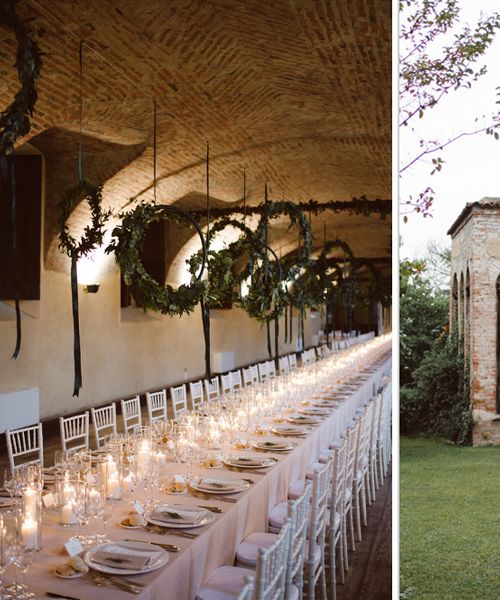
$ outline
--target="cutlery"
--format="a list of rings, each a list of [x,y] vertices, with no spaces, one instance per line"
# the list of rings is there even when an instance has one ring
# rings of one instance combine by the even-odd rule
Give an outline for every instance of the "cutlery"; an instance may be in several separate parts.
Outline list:
[[[231,465],[226,465],[226,469],[241,473],[248,473],[249,469],[243,468],[235,467]],[[266,472],[253,469],[250,471],[254,474],[260,475],[264,475],[268,474]],[[243,481],[247,481],[248,483],[253,484],[254,482],[253,480],[249,479],[242,478]]]
[[[126,584],[118,580],[114,580],[96,572],[89,572],[91,581],[98,587],[103,587],[109,585],[113,586],[124,591],[132,593],[137,594],[141,593],[142,587],[136,586],[134,584],[128,583]]]
[[[187,538],[192,539],[196,538],[198,534],[191,533],[186,531],[174,529],[170,529],[167,527],[162,527],[153,525],[151,526],[145,526],[144,529],[151,533],[156,533],[162,535],[170,534],[172,535],[176,535]]]
[[[59,593],[47,592],[46,591],[44,595],[47,597],[68,600],[83,600],[80,598],[71,596]]]
[[[226,496],[218,495],[213,495],[208,493],[196,491],[190,488],[189,491],[190,494],[195,497],[199,497],[205,499],[220,501],[223,501],[231,503],[235,503],[238,501],[234,498],[231,498]]]
[[[161,548],[167,551],[172,552],[179,552],[180,548],[179,547],[172,544],[155,542],[145,541],[141,542],[144,543],[148,543]],[[125,539],[124,541],[132,542],[136,542],[141,540]]]
[[[223,511],[220,507],[207,505],[198,505],[198,507],[203,508],[210,511],[214,513],[222,513]]]

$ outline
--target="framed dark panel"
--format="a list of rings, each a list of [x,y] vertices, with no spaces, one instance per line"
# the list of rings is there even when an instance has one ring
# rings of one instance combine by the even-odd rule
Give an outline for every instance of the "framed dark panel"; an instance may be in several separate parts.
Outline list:
[[[162,221],[151,224],[148,228],[144,241],[143,249],[141,253],[141,259],[145,269],[160,285],[164,285],[166,276],[165,234],[165,223]],[[122,309],[132,305],[132,295],[130,289],[121,277],[121,294],[120,303]]]
[[[40,300],[41,205],[42,179],[42,157],[38,155],[16,155],[15,162],[17,216],[17,251],[18,259],[20,299],[27,300]],[[12,250],[12,232],[10,182],[0,179],[0,300],[12,300],[14,296],[14,276]]]

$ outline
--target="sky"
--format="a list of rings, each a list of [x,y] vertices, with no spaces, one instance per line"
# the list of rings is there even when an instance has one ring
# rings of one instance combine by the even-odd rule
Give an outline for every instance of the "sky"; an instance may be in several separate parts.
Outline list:
[[[486,196],[500,197],[500,142],[485,134],[479,134],[455,142],[438,154],[445,162],[442,171],[431,176],[430,158],[420,162],[406,171],[400,178],[398,196],[402,199],[411,195],[416,196],[428,186],[433,187],[435,200],[431,218],[411,213],[405,225],[400,218],[399,232],[402,242],[399,258],[417,258],[425,256],[427,247],[430,241],[449,246],[452,240],[445,234],[466,203],[476,201]],[[443,141],[462,131],[473,129],[476,116],[482,121],[482,115],[489,115],[499,109],[495,102],[500,99],[495,89],[500,85],[500,31],[497,38],[484,56],[489,71],[474,84],[470,90],[451,91],[438,106],[426,112],[425,116],[417,124],[419,137]],[[462,5],[462,20],[472,26],[480,13],[489,14],[499,8],[498,0],[482,0],[475,2],[463,0]],[[400,164],[406,164],[408,157],[416,155],[418,138],[404,127],[399,135],[399,154]]]

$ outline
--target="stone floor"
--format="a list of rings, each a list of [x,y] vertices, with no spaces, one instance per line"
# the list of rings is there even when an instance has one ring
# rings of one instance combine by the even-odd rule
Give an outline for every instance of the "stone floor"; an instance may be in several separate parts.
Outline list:
[[[368,510],[368,526],[362,529],[363,540],[356,543],[356,552],[349,551],[350,568],[344,585],[339,583],[337,589],[337,600],[390,600],[392,596],[392,472],[390,469],[383,486],[378,491],[376,501]]]

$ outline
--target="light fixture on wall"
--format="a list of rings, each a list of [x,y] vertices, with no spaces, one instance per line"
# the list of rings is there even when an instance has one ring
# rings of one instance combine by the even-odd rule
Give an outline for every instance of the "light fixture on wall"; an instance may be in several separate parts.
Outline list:
[[[84,287],[84,292],[87,293],[97,293],[99,289],[99,284],[89,284]]]

